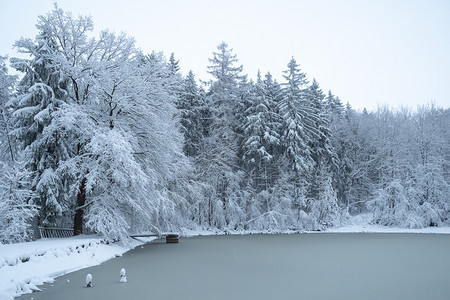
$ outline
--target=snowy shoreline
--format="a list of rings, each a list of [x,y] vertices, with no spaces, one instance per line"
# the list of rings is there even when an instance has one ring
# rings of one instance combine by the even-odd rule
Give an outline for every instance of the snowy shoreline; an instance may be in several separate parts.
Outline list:
[[[0,300],[10,300],[17,296],[39,290],[38,285],[45,283],[52,283],[56,277],[88,267],[100,264],[110,259],[120,256],[124,253],[156,238],[143,241],[131,240],[128,246],[120,245],[116,243],[105,243],[101,236],[79,236],[70,238],[50,239],[43,239],[31,242],[4,245],[0,245]],[[366,224],[362,225],[350,225],[337,228],[332,228],[322,231],[306,231],[301,233],[403,233],[428,234],[450,234],[450,227],[434,227],[419,229],[394,228]],[[185,237],[228,234],[276,234],[299,233],[295,231],[228,231],[186,230],[182,231]]]
[[[126,246],[115,243],[105,243],[101,236],[89,235],[91,236],[80,236],[68,238],[60,238],[44,239],[23,243],[0,245],[0,300],[10,300],[17,296],[40,289],[36,286],[46,283],[52,283],[56,277],[88,267],[100,264],[110,259],[121,256],[124,253],[144,243],[134,240],[130,240],[130,244]]]

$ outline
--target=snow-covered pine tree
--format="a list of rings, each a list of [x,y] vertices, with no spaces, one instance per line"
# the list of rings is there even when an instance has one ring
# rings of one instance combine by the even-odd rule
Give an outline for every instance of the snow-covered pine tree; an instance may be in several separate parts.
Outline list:
[[[316,134],[314,137],[312,146],[313,158],[317,165],[323,163],[333,164],[337,158],[331,143],[331,136],[330,121],[325,109],[324,101],[325,97],[319,85],[314,78],[307,91],[307,96],[310,103],[310,106],[314,116],[312,127],[314,127]]]
[[[325,109],[331,119],[330,121],[333,123],[337,120],[341,119],[343,117],[344,111],[344,107],[339,97],[335,96],[330,90],[327,95],[325,99]]]
[[[7,68],[4,62],[6,58],[1,56],[0,57],[0,123],[0,148],[0,161],[14,161],[17,152],[15,140],[9,134],[11,130],[10,126],[11,118],[10,113],[6,106],[10,99],[12,95],[13,87],[16,81],[16,77],[8,75]]]
[[[339,208],[335,189],[333,185],[333,174],[331,170],[335,169],[340,163],[332,143],[332,135],[330,125],[329,117],[325,109],[324,101],[325,97],[317,82],[314,78],[307,91],[307,95],[314,118],[312,127],[316,130],[310,141],[311,155],[314,162],[314,167],[309,174],[308,206],[310,209],[311,228],[315,229],[319,229],[324,226],[336,226],[340,221],[340,217],[341,213]]]
[[[287,156],[291,162],[292,169],[305,176],[314,164],[311,154],[310,144],[313,136],[317,136],[317,129],[313,128],[312,125],[317,117],[307,101],[307,81],[305,73],[301,72],[299,66],[293,57],[288,64],[288,69],[283,72],[287,75],[283,75],[286,81],[282,86],[282,100],[281,98],[279,109],[282,120],[281,137],[281,142],[285,150]]]
[[[282,96],[281,87],[279,83],[273,78],[269,71],[265,76],[262,83],[263,91],[265,98],[270,99],[274,106],[270,108],[270,116],[269,120],[271,125],[271,128],[276,130],[278,137],[280,137],[281,128],[282,124],[282,119],[279,110],[279,104],[281,100]],[[270,151],[274,157],[274,165],[283,155],[282,151],[281,140],[278,144],[272,143],[270,145]],[[277,171],[278,167],[275,166],[275,168],[272,173],[272,181],[276,181],[276,177],[279,172]]]
[[[333,174],[333,187],[335,188],[339,202],[342,206],[346,206],[351,212],[360,212],[365,206],[365,202],[370,198],[372,191],[370,186],[368,158],[371,147],[371,143],[367,143],[368,137],[373,133],[366,131],[371,129],[371,123],[369,114],[363,116],[356,112],[348,104],[344,111],[341,101],[329,91],[325,101],[325,109],[327,118],[330,120],[329,126],[331,133],[331,143],[336,155],[335,162],[329,166]],[[361,117],[367,117],[366,121],[362,121]]]
[[[57,153],[58,143],[58,135],[50,139],[44,139],[42,135],[44,128],[51,123],[51,116],[54,111],[63,104],[66,99],[64,89],[68,81],[58,67],[60,63],[57,59],[58,52],[56,42],[49,27],[41,17],[36,27],[40,30],[35,42],[22,38],[15,45],[21,53],[29,54],[32,58],[28,59],[11,58],[12,65],[17,71],[25,73],[18,86],[18,95],[10,100],[8,105],[12,110],[12,129],[10,133],[17,141],[20,150],[24,150],[25,163],[32,175],[31,182],[31,190],[37,193],[38,198],[37,202],[40,206],[40,225],[46,225],[55,224],[56,218],[60,216],[66,208],[64,202],[63,188],[64,182],[54,173],[59,161],[64,158],[64,152]],[[91,26],[90,22],[84,22],[82,28]]]
[[[312,159],[314,160],[315,167],[313,171],[312,169],[310,183],[311,181],[309,196],[310,200],[318,199],[318,181],[316,177],[319,175],[320,170],[328,170],[337,163],[337,156],[331,141],[330,121],[324,107],[324,99],[325,97],[319,85],[314,78],[307,91],[307,96],[312,112],[315,117],[311,126],[315,129],[316,134],[312,136],[310,147]],[[323,165],[326,168],[322,168]]]
[[[184,133],[184,147],[183,149],[186,156],[195,156],[198,154],[201,140],[203,135],[202,112],[204,105],[204,101],[203,96],[200,92],[199,88],[196,83],[194,75],[191,70],[183,81],[181,93],[177,101],[177,108],[180,112],[181,131]]]
[[[239,191],[230,190],[232,182],[239,182],[238,164],[239,138],[238,134],[239,122],[238,117],[242,99],[241,97],[240,84],[242,81],[242,66],[236,66],[237,60],[236,55],[232,53],[232,49],[229,49],[227,44],[223,42],[219,44],[210,61],[211,65],[208,68],[208,72],[213,76],[213,80],[209,82],[209,88],[206,98],[206,104],[211,114],[211,123],[207,134],[202,141],[202,151],[197,159],[197,163],[203,172],[208,184],[212,187],[214,198],[210,198],[211,203],[206,206],[210,208],[208,220],[213,220],[218,201],[221,201],[223,208],[223,212],[227,214],[234,214],[227,210],[237,206],[233,203],[228,203],[233,199],[237,199],[232,194]]]
[[[214,109],[215,123],[213,127],[219,127],[228,128],[232,131],[236,131],[238,119],[236,116],[240,111],[241,105],[241,101],[240,97],[241,93],[240,89],[244,76],[241,74],[243,69],[242,65],[236,66],[238,61],[237,57],[224,41],[217,46],[217,52],[213,52],[213,58],[209,59],[208,73],[212,75],[214,79],[209,82],[209,89],[207,95],[210,106]]]
[[[311,146],[313,139],[318,136],[317,129],[313,127],[314,121],[317,117],[308,102],[307,94],[307,81],[305,73],[301,72],[299,66],[293,57],[288,64],[288,68],[283,75],[286,81],[282,86],[282,97],[279,103],[279,112],[282,120],[281,131],[281,144],[287,160],[289,161],[290,177],[295,187],[294,198],[295,209],[299,219],[302,208],[306,205],[306,201],[308,186],[308,179],[309,173],[314,165],[314,161],[312,157]]]
[[[245,168],[248,192],[251,196],[246,202],[248,207],[244,210],[251,213],[247,215],[248,220],[258,220],[258,222],[251,222],[252,227],[260,223],[260,228],[264,228],[267,217],[271,217],[273,222],[276,214],[272,214],[274,208],[278,206],[275,202],[278,201],[273,197],[274,188],[278,173],[280,154],[279,148],[280,148],[279,132],[281,125],[280,118],[278,112],[278,103],[280,96],[280,88],[278,84],[274,82],[270,73],[267,73],[263,81],[258,73],[257,81],[254,85],[251,91],[248,103],[248,107],[244,114],[245,118],[243,130],[244,137],[242,145],[243,151],[243,161]]]
[[[179,60],[176,60],[175,57],[174,53],[172,52],[169,58],[169,65],[168,65],[170,73],[173,75],[177,74],[178,73],[180,69],[179,64]]]
[[[6,105],[10,98],[16,77],[7,74],[7,69],[4,63],[5,58],[0,56],[0,160],[0,243],[24,242],[33,238],[33,233],[30,222],[37,213],[37,208],[34,204],[34,198],[32,193],[28,190],[30,175],[21,160],[21,155],[17,151],[14,139],[9,134],[10,130],[10,115]]]
[[[250,105],[245,112],[244,135],[244,139],[243,143],[244,153],[243,160],[251,174],[255,185],[254,189],[257,193],[263,190],[268,190],[272,185],[269,174],[274,156],[273,150],[280,144],[278,131],[280,125],[276,123],[277,117],[275,110],[277,102],[276,99],[271,98],[268,89],[268,85],[272,84],[270,74],[268,74],[268,81],[264,82],[258,72],[257,81],[254,86],[252,94],[250,98]]]

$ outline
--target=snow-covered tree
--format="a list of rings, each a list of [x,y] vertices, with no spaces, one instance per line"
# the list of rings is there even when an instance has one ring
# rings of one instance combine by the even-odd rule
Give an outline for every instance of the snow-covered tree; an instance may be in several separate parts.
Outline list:
[[[310,143],[313,135],[317,135],[317,130],[312,126],[315,116],[307,101],[307,81],[305,73],[301,72],[299,66],[293,57],[288,64],[288,69],[283,72],[287,75],[283,75],[286,81],[283,85],[282,94],[279,109],[282,120],[281,139],[282,146],[284,147],[287,156],[291,162],[292,169],[299,173],[304,175],[311,169],[314,164],[311,154]]]
[[[385,107],[378,110],[375,117],[377,131],[374,133],[376,150],[372,158],[375,171],[373,178],[376,194],[373,200],[368,203],[368,208],[374,212],[374,222],[389,226],[414,227],[436,226],[448,223],[449,204],[448,200],[449,188],[449,180],[445,172],[447,163],[445,156],[449,141],[445,139],[445,132],[444,128],[445,118],[442,110],[431,107],[419,107],[415,114],[405,109],[395,113]]]
[[[169,58],[169,64],[168,66],[171,74],[174,75],[178,73],[180,69],[179,62],[179,60],[176,60],[175,57],[174,53],[171,53],[171,54]]]
[[[376,152],[372,138],[374,136],[373,127],[374,129],[373,117],[368,114],[362,114],[355,111],[348,105],[345,111],[343,118],[335,118],[332,124],[332,144],[337,156],[336,164],[333,164],[331,169],[333,173],[333,186],[335,187],[340,204],[347,207],[351,213],[358,213],[365,209],[365,202],[370,199],[374,191],[374,187],[372,177],[374,168],[373,161],[373,154]]]
[[[277,102],[279,95],[275,94],[273,89],[274,83],[269,72],[264,80],[261,79],[259,74],[250,99],[250,105],[245,112],[244,135],[243,147],[244,153],[243,161],[248,166],[255,185],[255,191],[268,190],[273,184],[271,176],[272,166],[276,149],[280,144],[279,136],[278,132],[280,127],[279,116],[277,112]]]
[[[177,107],[180,111],[180,115],[181,129],[184,135],[184,153],[188,156],[195,156],[199,153],[200,142],[204,133],[202,117],[203,117],[204,101],[203,96],[195,80],[194,74],[191,70],[185,79],[184,79],[181,92],[177,102]]]
[[[15,141],[10,135],[10,113],[6,104],[12,96],[12,89],[16,79],[15,77],[7,74],[7,69],[4,63],[4,58],[0,56],[0,155],[0,243],[22,242],[30,240],[33,236],[33,229],[30,224],[37,211],[37,207],[34,203],[33,193],[28,188],[29,184],[30,174],[25,168],[20,156],[17,152]]]
[[[8,75],[6,66],[4,62],[5,58],[0,56],[0,122],[0,161],[15,161],[15,154],[17,150],[15,140],[10,136],[11,126],[10,122],[11,118],[10,113],[6,106],[10,99],[12,95],[13,87],[16,80],[15,76]]]
[[[60,195],[61,181],[53,176],[53,172],[57,165],[61,154],[53,150],[57,147],[54,140],[42,140],[42,131],[51,121],[51,114],[65,101],[61,100],[65,95],[62,90],[67,83],[62,76],[55,60],[56,45],[47,27],[44,26],[41,19],[38,26],[40,32],[35,43],[28,39],[23,38],[16,42],[19,51],[30,55],[31,59],[12,59],[12,66],[18,71],[26,73],[18,85],[18,95],[9,101],[8,106],[13,110],[11,118],[12,129],[10,135],[17,141],[19,148],[24,150],[27,168],[32,172],[31,185],[32,190],[38,192],[38,203],[41,207],[40,214],[42,224],[50,224],[54,222],[56,217],[61,215],[64,209]]]
[[[324,174],[319,174],[320,172],[329,171],[337,164],[338,160],[335,150],[332,144],[332,135],[330,127],[330,121],[328,115],[325,110],[324,103],[324,99],[325,97],[319,85],[314,78],[307,91],[307,96],[311,112],[315,116],[311,125],[314,129],[315,133],[310,140],[311,155],[315,166],[310,175],[310,188],[309,197],[313,200],[323,196],[319,196],[319,187],[320,181],[319,177],[324,176]]]
[[[413,117],[412,127],[416,129],[414,136],[411,140],[414,141],[408,145],[415,146],[411,152],[418,154],[413,171],[414,177],[406,184],[413,192],[411,196],[415,197],[421,207],[423,218],[423,226],[436,226],[448,223],[450,210],[450,179],[448,171],[449,162],[447,158],[450,145],[450,141],[448,138],[447,126],[449,119],[445,114],[443,110],[432,106],[423,106],[418,108],[417,112]]]
[[[81,17],[76,20],[56,6],[53,12],[41,17],[38,26],[40,32],[35,41],[23,40],[19,42],[22,48],[33,55],[30,61],[15,59],[14,64],[18,70],[28,71],[25,79],[43,69],[59,80],[42,82],[41,77],[27,90],[25,81],[22,82],[24,93],[12,105],[17,120],[15,129],[17,133],[25,132],[23,122],[28,119],[27,127],[37,128],[32,134],[17,135],[24,145],[29,158],[29,165],[35,165],[34,188],[46,205],[53,204],[52,210],[44,213],[44,217],[58,218],[66,208],[74,218],[74,233],[82,233],[84,222],[92,230],[103,233],[110,237],[123,237],[134,226],[166,225],[167,218],[160,215],[164,205],[173,206],[173,189],[170,185],[177,181],[177,175],[188,168],[181,150],[182,140],[177,127],[174,95],[169,92],[168,76],[159,76],[167,73],[168,65],[154,59],[154,65],[134,47],[134,40],[123,34],[116,35],[104,30],[97,39],[89,35],[93,30],[91,18]],[[24,119],[19,116],[30,111],[34,113]],[[34,49],[40,47],[48,51],[41,54]],[[51,47],[41,46],[51,42]],[[30,107],[38,107],[37,113]]]
[[[318,183],[316,198],[310,198],[308,202],[308,207],[310,211],[309,218],[310,223],[306,227],[310,230],[321,230],[327,227],[339,226],[345,216],[345,212],[340,209],[336,192],[332,184],[331,172],[328,171],[326,165],[320,165],[318,174],[315,178]]]
[[[344,107],[340,99],[336,96],[330,91],[329,90],[325,100],[325,109],[327,112],[333,123],[343,117],[344,111]]]
[[[288,64],[288,68],[283,75],[286,81],[282,86],[282,97],[279,103],[279,111],[282,121],[280,138],[281,144],[285,157],[289,162],[289,167],[290,179],[295,187],[293,203],[299,222],[300,220],[300,214],[306,203],[308,187],[308,175],[314,165],[314,162],[311,151],[311,146],[313,138],[317,136],[317,129],[313,127],[314,121],[317,117],[308,102],[307,81],[305,73],[301,72],[299,66],[293,57]]]
[[[221,201],[223,208],[223,212],[227,213],[227,207],[231,206],[235,207],[235,203],[229,202],[236,198],[235,195],[230,196],[229,187],[232,182],[240,181],[234,177],[239,176],[237,172],[238,166],[239,137],[238,134],[239,123],[237,115],[241,106],[240,87],[242,80],[242,66],[236,66],[237,60],[236,56],[226,43],[222,43],[217,46],[217,51],[213,52],[213,56],[210,60],[211,65],[208,67],[208,71],[214,78],[209,84],[209,89],[206,98],[206,104],[210,112],[211,122],[208,134],[203,138],[201,147],[202,151],[197,159],[197,163],[203,171],[204,177],[214,190],[214,199],[210,199],[214,205],[208,204],[208,207],[213,208],[217,207],[217,200]],[[210,213],[215,210],[211,208]]]

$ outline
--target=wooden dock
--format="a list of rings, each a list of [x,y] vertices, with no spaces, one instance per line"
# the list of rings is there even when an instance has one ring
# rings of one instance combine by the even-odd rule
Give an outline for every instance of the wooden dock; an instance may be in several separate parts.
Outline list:
[[[130,235],[130,237],[136,239],[144,237],[153,237],[164,238],[166,239],[166,243],[178,243],[179,241],[179,234],[177,233],[163,233],[159,234],[140,234]]]

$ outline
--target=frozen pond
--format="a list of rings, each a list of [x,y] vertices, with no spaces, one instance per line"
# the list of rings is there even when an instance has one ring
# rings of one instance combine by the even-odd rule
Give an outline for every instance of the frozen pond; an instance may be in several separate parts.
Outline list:
[[[122,257],[57,278],[53,284],[47,284],[41,287],[44,291],[26,295],[16,299],[77,300],[156,299],[306,299],[450,299],[450,235],[428,234],[361,234],[319,233],[314,234],[222,236],[182,238],[179,244],[166,244],[162,241],[145,245],[127,253]],[[126,268],[128,283],[119,283],[119,273],[122,267]],[[93,274],[93,288],[84,287],[86,273]]]

